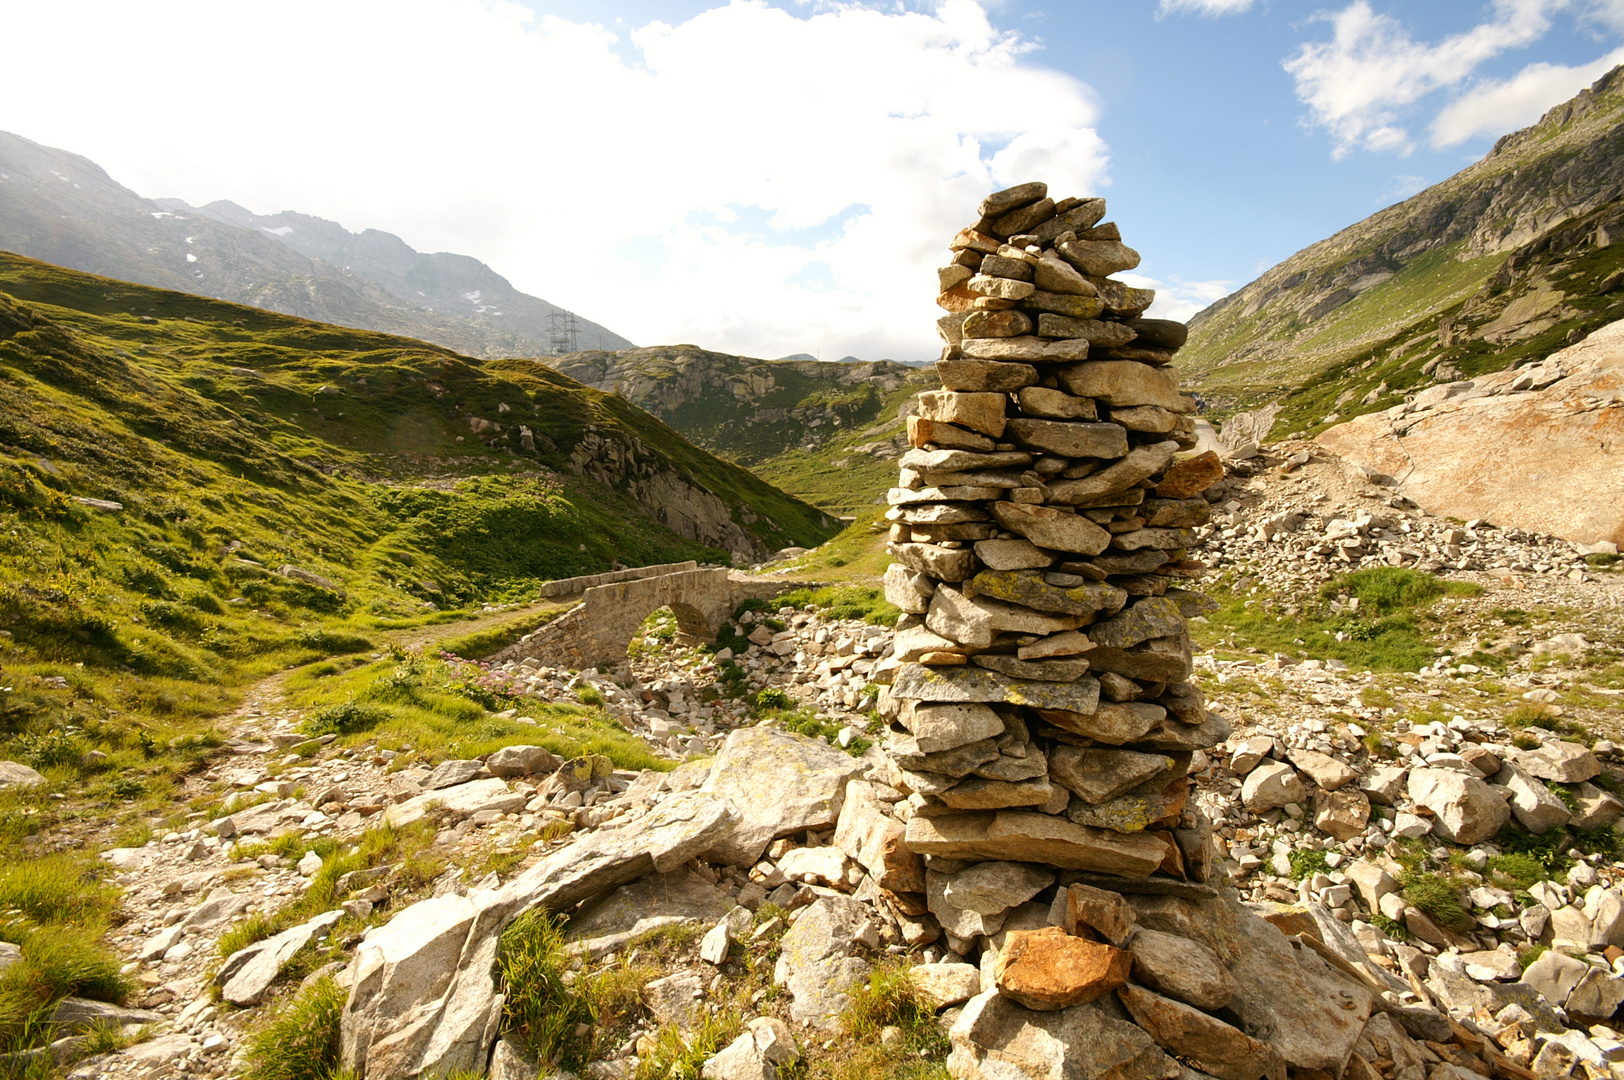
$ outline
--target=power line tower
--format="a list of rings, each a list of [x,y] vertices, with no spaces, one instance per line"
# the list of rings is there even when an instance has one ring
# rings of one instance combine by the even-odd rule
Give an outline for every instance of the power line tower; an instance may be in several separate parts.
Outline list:
[[[554,355],[561,355],[578,351],[577,345],[579,329],[578,320],[572,312],[559,310],[549,313],[548,319],[550,344]]]

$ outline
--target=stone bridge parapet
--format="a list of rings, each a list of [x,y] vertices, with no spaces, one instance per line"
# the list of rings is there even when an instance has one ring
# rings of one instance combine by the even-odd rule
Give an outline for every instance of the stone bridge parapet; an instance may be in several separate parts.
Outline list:
[[[622,570],[555,580],[542,584],[539,594],[544,600],[573,595],[598,586],[698,569],[698,563],[692,559],[684,562],[637,567]]]
[[[713,640],[741,602],[750,599],[769,600],[789,590],[816,584],[754,577],[720,568],[696,568],[690,563],[690,568],[598,584],[584,589],[581,603],[488,659],[493,663],[532,658],[546,666],[579,670],[616,663],[625,657],[629,643],[645,619],[657,609],[670,608],[681,632],[702,640]],[[638,569],[664,571],[665,566]]]

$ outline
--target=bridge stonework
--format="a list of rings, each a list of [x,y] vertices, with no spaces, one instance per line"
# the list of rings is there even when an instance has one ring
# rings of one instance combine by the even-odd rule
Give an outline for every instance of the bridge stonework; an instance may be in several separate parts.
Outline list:
[[[686,569],[584,588],[581,602],[562,615],[489,658],[494,663],[533,658],[546,666],[581,670],[618,662],[626,656],[629,642],[648,615],[662,608],[670,608],[681,632],[703,640],[713,640],[739,604],[748,599],[768,600],[792,589],[815,583],[756,578],[719,568]]]

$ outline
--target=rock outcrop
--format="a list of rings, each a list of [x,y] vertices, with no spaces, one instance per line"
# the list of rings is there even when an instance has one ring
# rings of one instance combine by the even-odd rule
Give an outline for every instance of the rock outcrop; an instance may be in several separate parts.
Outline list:
[[[1617,321],[1538,364],[1430,387],[1404,404],[1332,427],[1316,441],[1434,514],[1561,536],[1576,543],[1624,545],[1624,321]]]

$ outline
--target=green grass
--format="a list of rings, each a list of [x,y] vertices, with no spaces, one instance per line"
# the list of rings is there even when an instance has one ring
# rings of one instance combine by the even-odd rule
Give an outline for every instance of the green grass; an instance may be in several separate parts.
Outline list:
[[[1433,662],[1440,620],[1432,608],[1441,597],[1474,595],[1472,584],[1442,580],[1404,568],[1385,567],[1354,571],[1324,584],[1318,597],[1293,597],[1293,604],[1264,595],[1250,595],[1229,575],[1206,590],[1220,607],[1206,616],[1207,623],[1192,626],[1192,634],[1202,649],[1213,650],[1250,646],[1266,653],[1278,653],[1305,659],[1339,660],[1356,669],[1375,671],[1414,671]],[[1360,598],[1357,612],[1331,607],[1340,596]]]
[[[59,853],[29,858],[13,847],[0,864],[0,939],[19,946],[22,958],[0,974],[0,1053],[41,1045],[51,1035],[44,1022],[55,1002],[71,994],[122,1004],[133,987],[121,971],[121,961],[102,941],[117,907],[118,890],[100,880],[101,866],[77,856]]]
[[[843,726],[828,721],[811,708],[765,705],[759,702],[751,711],[751,716],[759,721],[768,721],[788,731],[837,745],[836,739]],[[864,736],[856,736],[844,750],[853,757],[861,757],[872,744],[872,740]],[[775,701],[779,698],[773,695],[768,701]]]
[[[828,619],[859,620],[880,626],[894,626],[902,611],[885,600],[881,588],[874,586],[850,585],[837,585],[813,589],[801,588],[786,592],[774,602],[781,606],[816,608]]]
[[[340,1023],[346,994],[329,976],[317,980],[290,1001],[276,1010],[252,1035],[246,1049],[246,1080],[339,1080]]]
[[[480,659],[496,652],[516,642],[525,635],[549,622],[564,610],[563,607],[539,613],[531,612],[494,626],[439,640],[438,649],[466,659]]]
[[[299,671],[285,681],[291,702],[307,710],[306,729],[312,735],[329,731],[339,735],[342,746],[373,742],[388,748],[414,752],[426,760],[480,757],[507,745],[540,745],[565,758],[602,753],[624,769],[670,769],[673,763],[654,754],[647,745],[598,708],[548,703],[517,695],[517,686],[483,666],[443,654],[402,653],[339,672]],[[510,708],[537,721],[533,726],[494,714]]]
[[[907,960],[892,958],[876,963],[866,982],[853,989],[849,1004],[839,1017],[839,1038],[836,1045],[806,1062],[808,1080],[946,1080],[945,1063],[949,1048],[947,1034],[938,1021],[933,1004],[918,990],[910,977]],[[880,1037],[887,1028],[895,1028],[898,1037],[888,1042]]]
[[[1400,879],[1401,893],[1406,902],[1424,912],[1444,929],[1456,931],[1463,930],[1470,924],[1470,918],[1461,903],[1459,888],[1443,875],[1425,872],[1406,872]]]
[[[875,579],[881,577],[892,560],[886,549],[890,524],[883,519],[883,514],[871,506],[857,511],[856,519],[835,536],[807,555],[798,558],[789,564],[795,575],[824,580]],[[886,483],[895,484],[895,464],[888,463],[891,479]]]
[[[1290,876],[1291,880],[1298,881],[1323,873],[1329,873],[1329,866],[1326,860],[1327,852],[1317,849],[1294,849],[1287,854],[1291,869]]]
[[[210,721],[236,706],[245,687],[287,667],[320,663],[340,671],[391,633],[463,620],[463,609],[532,596],[541,580],[608,569],[612,562],[727,561],[727,553],[670,532],[623,480],[583,476],[571,454],[587,435],[620,443],[649,473],[671,472],[724,503],[766,547],[817,543],[832,531],[821,512],[687,443],[670,428],[617,400],[528,361],[477,362],[426,344],[99,278],[0,253],[0,623],[11,635],[0,641],[0,756],[40,763],[54,792],[75,794],[74,809],[104,814],[157,809],[220,742]],[[451,641],[465,653],[494,648],[534,625],[521,619]],[[467,417],[505,417],[502,438],[474,438]],[[536,451],[524,450],[514,433],[521,420],[537,434]],[[101,513],[76,498],[118,501],[123,510]],[[48,827],[63,809],[49,806],[28,827]],[[283,565],[318,575],[319,582],[281,574]],[[107,755],[98,765],[81,764],[90,749]]]

